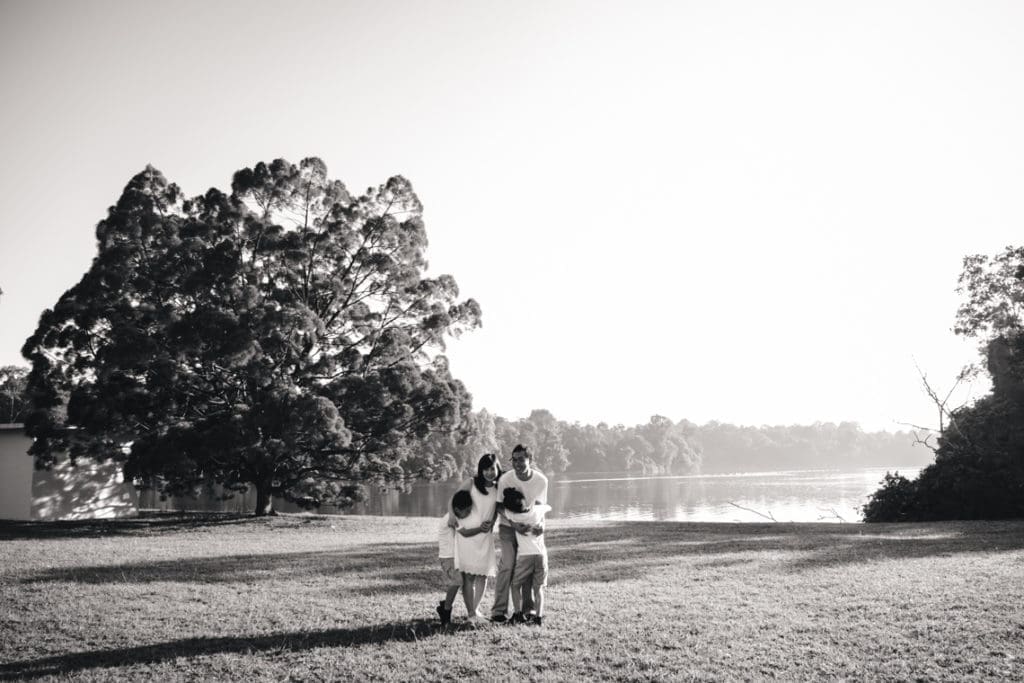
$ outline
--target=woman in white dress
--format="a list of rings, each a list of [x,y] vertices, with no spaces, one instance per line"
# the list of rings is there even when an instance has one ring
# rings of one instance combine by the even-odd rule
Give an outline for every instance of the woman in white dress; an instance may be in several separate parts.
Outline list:
[[[450,508],[450,518],[456,521],[455,567],[463,573],[463,596],[470,620],[475,621],[479,616],[477,610],[486,586],[487,577],[495,577],[497,570],[493,529],[496,513],[496,482],[501,473],[496,454],[485,454],[479,459],[476,476],[464,481],[457,491],[468,491],[472,499],[472,508],[469,514],[461,518]]]

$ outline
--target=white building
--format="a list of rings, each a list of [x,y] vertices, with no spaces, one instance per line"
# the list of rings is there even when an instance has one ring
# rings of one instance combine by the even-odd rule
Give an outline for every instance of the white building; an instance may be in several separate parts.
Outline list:
[[[74,467],[67,457],[61,457],[50,471],[35,470],[33,458],[26,454],[33,441],[25,434],[22,424],[0,424],[0,519],[15,520],[74,520],[124,517],[138,515],[138,496],[133,484],[125,481],[120,467],[114,462],[100,463],[81,458]]]

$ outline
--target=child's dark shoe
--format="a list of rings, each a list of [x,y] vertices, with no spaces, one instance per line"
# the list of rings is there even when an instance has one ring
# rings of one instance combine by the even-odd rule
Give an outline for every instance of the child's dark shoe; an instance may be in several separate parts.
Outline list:
[[[490,621],[494,623],[505,623],[507,620],[505,614],[498,614],[490,617]]]
[[[521,612],[515,612],[510,619],[510,623],[515,625],[522,624],[526,623],[527,620]]]
[[[450,623],[451,615],[451,610],[445,608],[445,604],[442,600],[438,605],[436,609],[440,619],[442,625],[446,625]]]
[[[543,617],[538,615],[531,615],[527,622],[530,625],[539,626],[543,626]]]

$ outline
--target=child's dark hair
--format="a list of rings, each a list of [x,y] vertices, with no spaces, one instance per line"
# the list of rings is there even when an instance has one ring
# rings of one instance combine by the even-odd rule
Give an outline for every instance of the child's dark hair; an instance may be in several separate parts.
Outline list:
[[[472,507],[472,497],[469,491],[465,490],[460,490],[455,492],[452,499],[452,506],[453,510],[464,510]]]
[[[508,511],[515,513],[521,513],[526,512],[525,498],[522,492],[514,488],[508,488],[504,490],[503,505]]]
[[[497,476],[495,482],[501,476],[502,471],[496,455],[491,453],[482,455],[478,462],[477,473],[473,480],[476,487],[482,494],[487,495],[487,489],[488,481],[483,475],[483,471],[493,465],[497,466]]]

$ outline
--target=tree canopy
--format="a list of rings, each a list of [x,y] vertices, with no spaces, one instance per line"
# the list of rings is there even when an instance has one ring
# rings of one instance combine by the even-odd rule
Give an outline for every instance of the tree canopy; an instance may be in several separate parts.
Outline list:
[[[189,199],[152,166],[135,176],[95,230],[99,248],[88,272],[46,312],[22,351],[32,364],[28,385],[31,408],[25,422],[38,463],[51,464],[56,453],[123,460],[126,476],[159,486],[166,494],[180,494],[212,479],[231,491],[257,489],[257,515],[269,511],[272,494],[311,508],[325,502],[343,506],[359,495],[359,482],[394,483],[413,476],[432,476],[436,462],[412,452],[411,444],[435,431],[449,432],[463,425],[471,408],[470,394],[450,373],[444,353],[446,339],[480,325],[480,308],[473,299],[461,300],[452,276],[426,277],[426,235],[421,204],[408,181],[398,175],[354,198],[341,181],[330,179],[323,161],[311,157],[296,165],[280,159],[236,172],[229,193],[215,188]]]
[[[1024,327],[1024,248],[1008,246],[1001,253],[991,256],[981,254],[966,256],[963,261],[963,269],[959,278],[957,290],[964,298],[957,312],[954,330],[957,334],[987,342],[995,338],[1018,335]]]

